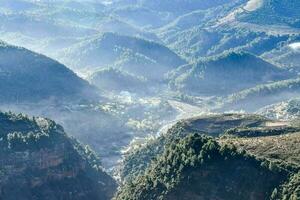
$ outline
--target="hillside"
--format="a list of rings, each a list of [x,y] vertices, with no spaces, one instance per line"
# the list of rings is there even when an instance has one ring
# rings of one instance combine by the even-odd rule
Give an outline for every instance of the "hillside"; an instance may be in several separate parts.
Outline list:
[[[246,115],[229,114],[225,115],[214,115],[205,117],[195,118],[178,123],[165,134],[149,141],[145,144],[129,153],[125,159],[121,175],[124,179],[124,183],[115,199],[223,199],[292,199],[299,196],[299,177],[298,172],[300,168],[299,161],[299,127],[293,127],[282,121],[273,121],[257,115]],[[213,139],[207,136],[199,136],[199,134],[212,135],[216,136],[217,131],[220,136]]]
[[[224,106],[223,104],[222,109],[226,110],[235,109],[243,109],[249,111],[255,111],[265,106],[298,97],[299,93],[300,79],[296,78],[297,79],[291,79],[270,83],[266,84],[258,85],[254,87],[246,89],[228,96],[224,101]]]
[[[107,174],[102,169],[98,158],[88,147],[84,147],[76,141],[68,137],[61,126],[50,120],[37,117],[29,118],[21,114],[17,115],[9,113],[0,113],[1,147],[1,179],[0,186],[1,190],[0,195],[0,199],[22,199],[26,200],[37,199],[45,199],[46,195],[48,200],[71,199],[110,199],[116,188],[116,182]]]
[[[292,99],[274,104],[269,105],[262,108],[257,111],[257,113],[258,113],[265,116],[269,118],[275,119],[288,120],[294,120],[299,118],[300,116],[300,99],[298,98],[292,98]]]
[[[184,92],[192,94],[198,94],[220,95],[237,91],[259,84],[277,80],[287,79],[291,74],[251,54],[242,52],[240,53],[230,52],[195,64],[182,67],[170,73],[171,87]]]
[[[284,67],[290,69],[294,70],[295,72],[299,72],[300,68],[299,62],[300,60],[300,51],[298,46],[299,44],[298,42],[289,42],[289,43],[281,48],[276,49],[266,53],[262,55],[265,59],[269,60],[276,64]],[[300,38],[296,38],[295,37],[296,41],[300,39]]]
[[[261,7],[254,11],[249,13],[243,13],[239,18],[240,21],[244,21],[252,23],[255,23],[263,25],[287,25],[293,27],[300,28],[300,15],[298,11],[300,8],[300,2],[296,0],[283,0],[279,1],[275,0],[263,0],[263,3]]]
[[[139,174],[143,174],[145,170],[154,159],[164,151],[165,146],[168,146],[171,142],[184,137],[193,133],[209,135],[209,136],[218,137],[224,135],[239,135],[236,134],[240,128],[246,130],[250,138],[253,131],[257,135],[263,136],[266,135],[275,135],[298,131],[291,126],[276,127],[267,127],[267,124],[277,122],[258,115],[238,114],[217,114],[219,115],[214,115],[191,118],[177,123],[171,128],[170,128],[166,134],[162,135],[148,141],[140,147],[127,154],[123,162],[120,171],[120,175],[123,181],[128,181]],[[235,129],[235,132],[231,131]]]
[[[157,43],[146,40],[133,37],[124,36],[112,33],[105,33],[98,36],[75,45],[59,53],[62,62],[73,68],[74,70],[85,71],[94,71],[97,69],[109,66],[114,66],[128,72],[139,76],[143,76],[148,79],[161,80],[165,73],[185,63],[184,61],[168,48]]]
[[[172,142],[156,160],[152,163],[143,176],[139,176],[130,183],[124,186],[114,199],[197,199],[229,199],[247,199],[251,200],[262,199],[272,199],[275,188],[288,178],[287,172],[271,167],[272,163],[265,165],[260,161],[253,157],[237,151],[233,146],[226,145],[220,146],[216,141],[211,138],[194,134]]]
[[[219,143],[224,144],[231,144],[237,147],[238,150],[244,151],[258,158],[266,159],[276,164],[276,165],[284,168],[291,172],[290,178],[283,184],[275,189],[278,190],[274,193],[275,199],[300,199],[300,182],[299,175],[300,163],[299,156],[300,132],[297,133],[278,136],[261,137],[255,138],[224,138],[219,140]]]
[[[117,69],[111,68],[107,68],[98,71],[92,74],[88,79],[90,83],[96,86],[101,90],[119,92],[126,91],[134,93],[142,93],[146,94],[147,92],[147,83],[144,79],[125,72],[123,72]]]
[[[169,0],[163,1],[153,0],[155,1],[137,0],[116,0],[114,5],[128,6],[129,5],[138,5],[145,8],[160,12],[164,12],[171,13],[174,15],[178,15],[194,11],[195,10],[203,10],[225,4],[226,3],[230,1],[226,0],[217,0],[213,2],[208,0],[206,0],[199,2],[200,1],[182,0],[171,1]]]
[[[96,90],[85,81],[80,78],[74,73],[63,65],[51,59],[39,54],[30,51],[24,48],[9,45],[2,42],[0,44],[0,80],[1,84],[0,87],[1,93],[0,102],[5,103],[32,102],[52,100],[77,100],[90,98],[90,100],[97,97]]]

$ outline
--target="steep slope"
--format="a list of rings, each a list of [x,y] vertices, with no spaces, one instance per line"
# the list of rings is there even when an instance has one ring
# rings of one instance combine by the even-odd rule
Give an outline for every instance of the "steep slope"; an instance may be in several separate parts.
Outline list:
[[[260,116],[259,115],[231,114],[221,114],[217,115],[198,117],[179,122],[169,129],[167,133],[156,138],[148,141],[141,147],[134,150],[126,155],[120,170],[120,175],[123,181],[130,181],[134,177],[145,172],[145,170],[158,155],[161,155],[166,145],[167,147],[171,142],[184,137],[187,135],[195,133],[208,135],[216,137],[224,135],[238,135],[239,131],[237,130],[247,130],[243,133],[248,133],[247,137],[268,135],[275,135],[298,131],[299,129],[284,125],[284,126],[273,127],[266,125],[276,123],[276,122]]]
[[[240,53],[231,52],[220,56],[212,58],[202,62],[196,63],[198,64],[184,66],[176,70],[170,74],[171,86],[176,89],[182,91],[193,94],[199,94],[220,95],[236,91],[262,83],[266,83],[272,81],[285,79],[291,76],[291,74],[253,55],[244,52]]]
[[[219,140],[219,143],[226,144],[231,144],[236,146],[238,150],[245,151],[250,154],[260,158],[266,159],[270,161],[283,168],[288,169],[291,175],[287,181],[277,188],[275,192],[273,192],[273,199],[300,199],[300,181],[299,177],[300,161],[299,156],[300,148],[300,133],[298,133],[275,136],[252,138],[223,138]],[[274,165],[273,163],[273,167],[277,167]]]
[[[1,93],[0,102],[3,103],[33,102],[51,100],[77,100],[97,97],[96,90],[85,81],[80,78],[74,73],[63,65],[51,59],[23,48],[9,45],[2,42],[0,44],[0,80],[1,84],[0,87]]]
[[[165,73],[185,63],[182,59],[169,49],[164,46],[157,43],[137,38],[119,35],[112,33],[104,33],[104,34],[80,43],[59,53],[61,56],[61,61],[74,69],[84,71],[84,69],[91,71],[95,71],[95,69],[110,66],[116,66],[128,72],[151,79],[157,80],[161,80]]]
[[[247,199],[251,200],[262,199],[270,199],[272,195],[273,190],[288,178],[287,173],[264,165],[253,157],[237,151],[234,147],[225,145],[221,146],[213,139],[195,134],[179,140],[174,140],[170,145],[166,147],[162,155],[157,158],[146,171],[145,175],[138,177],[130,183],[124,186],[115,199],[180,199],[195,199],[199,200],[206,199],[237,199]]]
[[[81,146],[78,142],[68,137],[61,126],[50,120],[42,118],[29,118],[21,114],[17,115],[9,113],[0,113],[1,148],[0,189],[1,187],[0,199],[47,199],[51,200],[66,199],[110,199],[114,192],[116,187],[115,181],[107,174],[102,169],[98,158],[89,148]]]

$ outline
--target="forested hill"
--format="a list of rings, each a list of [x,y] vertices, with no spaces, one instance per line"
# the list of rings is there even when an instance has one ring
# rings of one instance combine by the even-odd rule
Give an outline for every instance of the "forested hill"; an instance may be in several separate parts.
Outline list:
[[[35,53],[24,48],[14,46],[1,42],[0,45],[0,88],[1,92],[0,103],[14,103],[46,101],[63,100],[68,100],[93,99],[98,96],[95,89],[69,69],[63,65],[45,56]]]
[[[109,67],[107,66],[118,68],[137,75],[139,76],[143,76],[149,79],[160,80],[162,79],[164,74],[173,69],[181,65],[187,63],[168,48],[160,44],[155,42],[134,37],[125,36],[114,33],[104,33],[81,42],[63,50],[63,51],[59,53],[60,60],[65,63],[70,67],[76,70],[85,72],[84,70],[92,72],[100,68]]]
[[[276,169],[270,168],[261,164],[261,162],[252,157],[236,151],[235,147],[229,146],[220,146],[217,142],[210,138],[197,135],[190,135],[180,140],[175,140],[165,149],[164,153],[155,160],[143,176],[137,177],[133,182],[126,184],[121,192],[117,195],[116,199],[164,199],[168,200],[211,199],[237,200],[244,199],[254,200],[261,199],[270,199],[275,188],[283,181],[287,179],[287,175],[284,171],[280,172]]]
[[[101,167],[99,158],[87,147],[83,146],[73,139],[68,137],[61,126],[50,120],[37,117],[30,118],[21,114],[17,115],[10,113],[4,113],[0,112],[0,136],[1,140],[0,145],[1,149],[0,158],[1,163],[0,174],[1,179],[0,186],[0,199],[22,199],[26,200],[39,199],[60,200],[60,199],[73,200],[96,199],[107,200],[111,198],[116,188],[116,183]]]
[[[172,86],[182,91],[193,94],[203,94],[220,95],[244,89],[262,83],[266,83],[271,81],[282,80],[292,76],[292,74],[287,71],[282,69],[267,62],[258,57],[246,52],[228,52],[221,55],[204,60],[192,65],[187,65],[177,69],[170,73],[169,74],[171,85]]]

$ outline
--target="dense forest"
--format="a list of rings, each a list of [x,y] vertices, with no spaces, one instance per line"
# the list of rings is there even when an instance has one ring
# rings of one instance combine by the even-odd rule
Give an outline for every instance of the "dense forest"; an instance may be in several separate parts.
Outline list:
[[[189,199],[202,200],[300,200],[300,102],[299,98],[300,90],[300,1],[294,0],[95,0],[0,0],[0,199],[17,200],[69,200],[104,200],[108,199],[123,200]]]

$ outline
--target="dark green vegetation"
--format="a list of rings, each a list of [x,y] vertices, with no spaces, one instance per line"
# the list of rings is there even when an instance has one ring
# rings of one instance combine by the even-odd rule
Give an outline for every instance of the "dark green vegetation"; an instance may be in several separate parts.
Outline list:
[[[175,140],[185,137],[187,135],[194,133],[210,135],[210,136],[217,137],[222,135],[228,131],[238,127],[241,128],[249,128],[249,130],[256,128],[261,128],[260,130],[262,134],[266,129],[265,124],[271,121],[267,119],[258,115],[229,114],[225,114],[221,115],[213,115],[204,117],[194,118],[186,120],[179,122],[170,129],[168,131],[166,134],[162,135],[155,139],[150,140],[144,145],[129,153],[125,158],[121,171],[121,178],[126,181],[137,175],[137,174],[144,173],[144,170],[148,167],[151,162],[156,156],[161,154],[164,150],[165,146],[167,146]]]
[[[22,199],[26,200],[39,199],[67,199],[110,199],[113,194],[116,187],[115,181],[101,169],[99,158],[87,147],[84,147],[76,141],[68,137],[61,126],[50,120],[42,118],[29,118],[21,114],[17,115],[9,113],[0,113],[0,135],[1,159],[0,175],[1,179],[0,186],[1,190],[0,195],[0,199]]]
[[[224,138],[220,140],[221,143],[226,144],[232,144],[236,146],[239,150],[244,150],[249,153],[259,158],[262,158],[270,161],[273,163],[273,167],[279,166],[291,172],[290,178],[285,183],[278,187],[273,193],[274,199],[292,200],[300,198],[300,181],[299,176],[300,162],[299,155],[300,151],[299,147],[300,141],[300,133],[293,133],[295,134],[290,134],[278,136],[263,137],[251,138]]]
[[[231,52],[223,55],[206,60],[193,65],[186,65],[179,68],[170,74],[171,86],[186,93],[217,95],[229,93],[270,81],[281,80],[286,79],[292,75],[288,72],[283,70],[253,55],[246,53],[237,53]]]
[[[73,101],[86,100],[91,100],[97,98],[97,91],[85,81],[80,78],[73,72],[58,62],[44,56],[19,47],[9,45],[2,42],[0,44],[0,88],[1,92],[0,103],[20,103],[24,102],[31,103],[41,101],[69,100]]]
[[[164,135],[152,140],[130,153],[125,160],[125,164],[122,172],[125,177],[124,184],[115,199],[213,199],[296,199],[300,196],[296,189],[300,184],[298,176],[299,164],[299,128],[293,127],[286,123],[274,121],[255,115],[233,115],[229,114],[189,120],[176,124]],[[218,131],[221,136],[215,139],[205,136],[200,136],[197,134],[211,134],[215,136]]]
[[[300,50],[299,3],[294,0],[110,0],[0,0],[0,39],[14,45],[22,46],[61,61],[64,65],[23,48],[0,43],[0,109],[53,118],[78,140],[91,146],[102,158],[102,165],[122,181],[121,189],[116,198],[123,199],[253,199],[292,200],[299,199],[299,101],[290,99],[299,96],[299,54]],[[76,140],[70,139],[58,128],[43,129],[45,120],[14,116],[14,127],[5,132],[0,144],[4,147],[1,158],[6,159],[5,170],[0,170],[0,195],[3,190],[6,199],[10,199],[8,191],[14,190],[18,198],[21,193],[28,199],[89,199],[110,198],[115,188],[115,182],[101,170],[97,156],[88,148],[82,147]],[[243,114],[218,114],[186,119],[192,116],[200,116],[207,112],[229,111],[233,109],[260,113],[274,120],[257,115]],[[118,175],[118,161],[126,154]],[[93,87],[75,74],[90,81]],[[20,191],[14,188],[20,184]],[[165,131],[175,124],[168,132]],[[290,121],[276,121],[281,119]]]
[[[133,181],[125,185],[121,192],[117,195],[116,199],[238,199],[247,199],[251,200],[260,199],[266,199],[270,198],[275,187],[281,184],[286,179],[287,173],[278,169],[262,165],[261,162],[252,157],[237,151],[234,147],[225,145],[221,147],[214,139],[201,136],[197,135],[190,135],[180,140],[174,140],[164,151],[151,165],[147,170],[143,176],[139,176]]]

